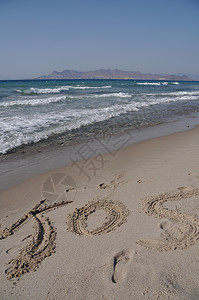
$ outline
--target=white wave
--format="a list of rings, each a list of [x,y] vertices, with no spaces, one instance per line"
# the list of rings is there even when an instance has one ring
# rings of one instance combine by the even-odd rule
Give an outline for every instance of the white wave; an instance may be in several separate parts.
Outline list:
[[[185,96],[185,95],[189,96],[198,95],[199,97],[199,90],[197,91],[190,91],[192,92],[186,91],[171,92],[169,93],[161,93],[161,95],[164,95],[171,96],[169,95],[174,96]]]
[[[185,95],[181,97],[176,97],[175,101],[186,101],[195,100],[199,100],[199,95],[197,96],[187,96]]]
[[[45,98],[40,98],[25,100],[20,100],[6,101],[0,102],[0,107],[23,106],[24,105],[34,106],[41,105],[47,105],[51,103],[54,103],[62,101],[67,99],[71,99],[82,100],[84,97],[84,99],[103,98],[110,98],[114,97],[119,98],[129,98],[132,96],[130,95],[131,94],[119,92],[121,93],[113,93],[97,95],[98,94],[81,96],[79,95],[75,96],[69,95],[65,96],[61,96]]]
[[[178,96],[179,95],[191,95],[189,96],[195,95],[199,95],[199,89],[198,91],[194,91],[190,92],[180,91],[176,93]],[[174,94],[175,94],[175,93],[172,93]]]
[[[50,135],[65,132],[66,130],[70,130],[80,128],[81,126],[91,124],[97,122],[103,121],[127,112],[132,110],[137,111],[138,109],[135,103],[124,105],[115,105],[111,107],[107,107],[98,109],[86,109],[82,110],[78,109],[74,110],[68,110],[61,112],[55,112],[44,114],[38,114],[32,115],[27,117],[23,115],[22,116],[4,117],[1,123],[1,128],[4,133],[0,139],[0,153],[4,154],[10,149],[32,142],[37,142],[41,140],[49,137]]]
[[[81,90],[88,89],[108,89],[112,87],[111,85],[107,86],[91,87],[93,86],[83,86],[80,85],[76,86],[71,86],[68,88],[73,89],[81,89],[79,90],[83,89]]]
[[[164,97],[160,98],[162,97],[155,99],[156,98],[152,99],[149,99],[147,103],[150,105],[159,104],[167,103],[171,102],[186,101],[195,100],[199,100],[199,97],[197,96],[180,96],[182,97],[177,97],[173,98],[169,97]]]
[[[38,94],[46,94],[55,93],[59,93],[63,91],[68,91],[70,89],[78,89],[82,90],[89,89],[108,89],[112,87],[110,86],[101,86],[97,87],[77,85],[78,86],[59,86],[52,88],[36,88],[32,87],[29,89],[24,91],[20,90],[16,90],[16,92],[20,93],[31,94],[31,93]]]
[[[181,91],[175,92],[159,93],[154,93],[146,94],[144,95],[151,96],[153,95],[158,96],[186,96],[184,95],[191,96],[196,95],[196,96],[198,95],[199,97],[199,90],[197,91]],[[173,98],[174,100],[176,99],[174,98]]]
[[[52,103],[58,102],[66,99],[66,96],[60,96],[58,97],[40,98],[27,100],[9,101],[0,102],[0,107],[20,106],[25,105],[35,106],[40,105],[46,105]]]
[[[159,86],[161,85],[161,82],[143,82],[141,83],[137,83],[137,85],[146,85]]]
[[[150,85],[154,86],[169,85],[170,84],[175,85],[179,84],[179,82],[143,82],[139,83],[136,84],[140,85]]]
[[[33,87],[26,91],[26,93],[44,94],[53,93],[60,93],[61,91],[65,91],[69,90],[69,87],[65,86],[61,87],[51,88],[42,88],[44,89],[38,88],[33,88]]]
[[[79,96],[81,95],[67,95],[67,98],[72,99],[78,99],[80,100],[85,99],[102,98],[114,98],[112,97],[121,98],[128,98],[132,97],[132,95],[128,93],[118,92],[120,93],[113,93],[99,94],[83,95]]]
[[[120,92],[118,93],[111,93],[107,94],[95,95],[89,95],[89,97],[101,98],[112,97],[127,98],[131,97],[131,94],[127,93]]]

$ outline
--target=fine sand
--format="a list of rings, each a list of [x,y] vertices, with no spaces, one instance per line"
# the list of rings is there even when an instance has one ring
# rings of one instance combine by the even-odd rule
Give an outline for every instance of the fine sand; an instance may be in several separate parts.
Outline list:
[[[0,284],[1,282],[0,299],[74,299],[82,300],[101,299],[105,300],[124,299],[199,299],[199,132],[199,126],[191,130],[145,141],[105,155],[99,155],[47,173],[35,176],[5,191],[0,194]]]

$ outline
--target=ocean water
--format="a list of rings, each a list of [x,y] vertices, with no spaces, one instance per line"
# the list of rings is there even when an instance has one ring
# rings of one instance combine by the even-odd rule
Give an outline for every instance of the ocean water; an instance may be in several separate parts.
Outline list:
[[[105,136],[122,132],[127,129],[132,130],[138,130],[142,127],[164,122],[170,119],[175,119],[177,116],[199,111],[199,82],[195,82],[134,80],[27,80],[23,81],[0,81],[0,155],[13,152],[21,149],[34,147],[35,145],[43,147],[47,146],[73,143],[96,136]]]

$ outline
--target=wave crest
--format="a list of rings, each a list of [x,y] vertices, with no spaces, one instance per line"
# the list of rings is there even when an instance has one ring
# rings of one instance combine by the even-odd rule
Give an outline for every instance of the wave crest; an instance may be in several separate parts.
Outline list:
[[[17,93],[26,94],[48,94],[59,93],[63,91],[67,91],[71,89],[83,90],[88,89],[108,89],[112,87],[110,86],[98,86],[100,87],[93,86],[95,87],[89,86],[78,85],[76,86],[59,86],[52,88],[37,88],[31,87],[30,89],[24,90],[17,89],[16,91]]]
[[[167,85],[171,84],[172,85],[177,85],[180,83],[178,82],[138,82],[135,84],[140,85],[155,86]]]
[[[8,101],[0,102],[0,107],[20,106],[26,105],[33,106],[42,105],[46,105],[51,103],[55,103],[66,99],[66,96],[59,96],[59,97],[41,98],[26,100]]]

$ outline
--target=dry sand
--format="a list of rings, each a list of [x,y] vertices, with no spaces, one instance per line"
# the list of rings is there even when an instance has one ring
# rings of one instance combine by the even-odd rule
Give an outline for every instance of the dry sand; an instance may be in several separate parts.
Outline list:
[[[107,300],[122,299],[199,299],[199,151],[199,127],[190,130],[164,137],[147,140],[121,150],[114,155],[108,154],[78,164],[84,167],[81,172],[76,165],[64,167],[32,178],[0,194],[0,280],[1,284],[0,299],[102,299]],[[90,176],[85,176],[85,167]],[[98,162],[98,170],[93,168]]]

